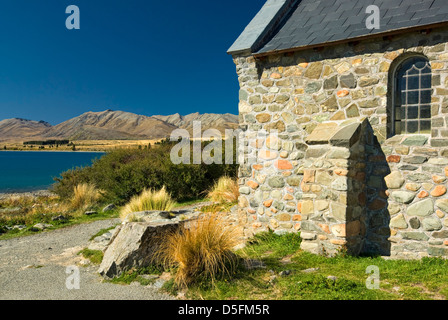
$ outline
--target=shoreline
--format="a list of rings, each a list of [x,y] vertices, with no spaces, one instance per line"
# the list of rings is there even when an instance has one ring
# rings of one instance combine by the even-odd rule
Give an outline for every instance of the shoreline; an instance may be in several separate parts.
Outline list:
[[[0,150],[0,152],[61,152],[81,153],[107,153],[107,151],[95,151],[81,150],[77,151],[67,150]]]

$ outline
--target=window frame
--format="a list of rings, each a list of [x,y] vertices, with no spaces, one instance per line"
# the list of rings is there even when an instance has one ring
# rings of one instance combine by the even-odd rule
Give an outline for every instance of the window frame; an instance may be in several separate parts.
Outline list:
[[[425,105],[429,105],[429,112],[431,112],[431,101],[433,89],[432,86],[432,78],[433,72],[430,61],[425,55],[410,55],[400,61],[392,71],[390,80],[392,83],[391,102],[389,114],[391,119],[389,128],[391,137],[396,135],[405,134],[409,135],[420,134],[430,134],[431,130],[431,124],[430,122],[429,132],[422,133],[420,130],[420,125],[422,120],[426,120],[431,121],[431,116],[428,118],[421,118],[421,107]],[[407,129],[398,133],[396,131],[396,126],[397,118],[396,114],[398,106],[401,108],[404,104],[407,109],[409,105],[402,102],[400,97],[402,93],[399,83],[404,75],[399,77],[401,71],[405,64],[414,59],[424,60],[426,63],[425,67],[420,69],[416,68],[419,72],[419,88],[415,90],[419,91],[419,98],[416,106],[418,109],[418,114],[415,120],[418,124],[418,130],[414,133],[409,133]],[[430,84],[428,88],[421,88],[421,84],[422,76],[428,75],[426,73],[422,75],[421,71],[427,66],[430,68]],[[421,102],[420,91],[431,91],[431,96],[430,101],[426,104]],[[407,110],[405,119],[400,119],[399,121],[407,125],[409,120],[407,116]],[[412,67],[404,71],[405,73],[412,68]],[[405,91],[408,91],[407,87]]]

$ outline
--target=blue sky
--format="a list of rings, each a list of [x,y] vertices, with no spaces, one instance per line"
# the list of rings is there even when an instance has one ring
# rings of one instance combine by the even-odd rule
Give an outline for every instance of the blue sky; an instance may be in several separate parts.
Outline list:
[[[266,0],[180,0],[164,1],[142,0],[9,0],[0,3],[0,120],[17,117],[35,120],[43,120],[56,124],[88,111],[121,110],[146,115],[179,113],[184,115],[195,112],[206,113],[238,113],[238,83],[233,61],[226,51],[262,6]],[[65,27],[66,9],[70,5],[77,5],[80,10],[81,30],[69,30]]]

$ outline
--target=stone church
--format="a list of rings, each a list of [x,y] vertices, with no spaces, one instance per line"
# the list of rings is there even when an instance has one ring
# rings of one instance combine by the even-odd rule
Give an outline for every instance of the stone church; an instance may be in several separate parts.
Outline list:
[[[428,256],[448,256],[448,197],[447,188],[448,164],[448,0],[268,0],[228,51],[234,60],[240,86],[239,97],[240,127],[245,137],[239,172],[240,195],[238,212],[247,238],[259,231],[272,230],[277,233],[300,232],[302,250],[330,256],[345,252],[353,255],[370,254],[403,259],[417,259]]]

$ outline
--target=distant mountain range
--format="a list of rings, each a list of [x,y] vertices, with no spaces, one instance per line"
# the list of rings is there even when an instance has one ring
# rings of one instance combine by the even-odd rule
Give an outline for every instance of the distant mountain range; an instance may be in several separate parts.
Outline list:
[[[0,121],[0,141],[23,141],[53,139],[86,140],[128,140],[151,139],[159,139],[169,137],[172,131],[179,128],[186,129],[191,132],[193,127],[193,121],[201,121],[202,130],[213,128],[224,132],[225,129],[235,129],[238,125],[238,116],[231,114],[203,114],[195,113],[184,116],[177,114],[166,116],[151,116],[139,115],[127,112],[107,110],[102,112],[88,112],[59,124],[54,126],[44,121],[36,121],[17,118],[4,120]]]

